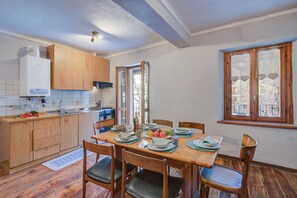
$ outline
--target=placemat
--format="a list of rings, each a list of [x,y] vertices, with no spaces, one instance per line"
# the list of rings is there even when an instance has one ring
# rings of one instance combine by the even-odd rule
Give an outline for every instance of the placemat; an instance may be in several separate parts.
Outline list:
[[[194,140],[190,140],[186,142],[186,146],[192,149],[202,151],[211,152],[215,152],[218,150],[216,149],[207,149],[198,147],[195,145],[193,143]]]

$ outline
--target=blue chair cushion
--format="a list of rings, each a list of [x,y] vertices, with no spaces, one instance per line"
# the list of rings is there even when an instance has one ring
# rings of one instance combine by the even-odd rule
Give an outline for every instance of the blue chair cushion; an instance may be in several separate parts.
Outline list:
[[[212,182],[229,187],[234,188],[241,188],[242,176],[243,175],[239,172],[233,169],[228,168],[223,166],[217,165],[215,164],[212,169],[207,168],[203,168],[201,171],[201,177],[206,179]]]

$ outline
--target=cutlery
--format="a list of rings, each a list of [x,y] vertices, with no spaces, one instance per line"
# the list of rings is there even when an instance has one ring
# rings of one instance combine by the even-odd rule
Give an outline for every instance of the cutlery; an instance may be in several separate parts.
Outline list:
[[[178,149],[178,146],[174,146],[174,148],[173,148],[168,152],[171,153]]]
[[[133,141],[128,144],[133,144],[141,140],[142,139],[137,139]]]

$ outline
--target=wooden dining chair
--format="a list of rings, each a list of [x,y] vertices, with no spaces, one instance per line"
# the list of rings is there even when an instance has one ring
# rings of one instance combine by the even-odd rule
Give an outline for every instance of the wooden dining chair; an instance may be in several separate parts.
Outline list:
[[[122,168],[122,162],[114,158],[114,148],[112,144],[102,144],[104,145],[90,143],[84,140],[83,143],[83,152],[84,150],[83,159],[83,197],[86,198],[86,183],[90,182],[98,185],[109,190],[110,192],[110,197],[112,198],[119,192],[121,188]],[[93,152],[97,154],[108,155],[104,158],[98,162],[94,163],[96,164],[87,169],[87,151]],[[125,171],[126,169],[125,178],[128,176],[131,177],[133,173],[136,169],[136,167],[130,164],[125,164]]]
[[[122,149],[122,171],[123,175],[122,180],[122,198],[127,197],[136,197],[165,198],[170,198],[177,197],[184,185],[184,179],[176,177],[172,177],[167,175],[167,160],[165,159],[161,160],[137,154]],[[144,168],[139,172],[126,184],[125,176],[127,172],[126,165],[128,163],[129,163],[142,168]]]
[[[101,127],[101,122],[99,121],[95,122],[93,124],[94,135],[96,135],[100,133],[99,131],[102,126]],[[100,157],[100,154],[96,154],[96,163]],[[97,139],[96,140],[96,144],[98,144],[99,143]]]
[[[201,197],[208,197],[209,189],[210,187],[231,193],[237,194],[240,198],[245,198],[249,197],[248,195],[247,180],[248,182],[249,165],[253,158],[256,150],[257,145],[257,141],[248,135],[244,133],[242,140],[242,146],[240,152],[240,156],[239,158],[242,163],[242,172],[216,164],[210,169],[206,168],[202,168],[200,175],[200,179],[201,185],[200,193]]]
[[[157,119],[153,119],[152,122],[158,124],[158,125],[162,125],[167,126],[172,128],[173,126],[173,122],[172,121]]]
[[[187,122],[179,122],[179,127],[191,128],[201,130],[203,135],[204,133],[205,135],[205,127],[204,123]]]

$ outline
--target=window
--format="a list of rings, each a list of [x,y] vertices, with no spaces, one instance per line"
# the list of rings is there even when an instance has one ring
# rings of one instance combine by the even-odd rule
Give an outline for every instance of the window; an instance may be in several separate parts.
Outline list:
[[[225,72],[224,100],[225,110],[224,114],[225,120],[257,121],[262,122],[275,122],[293,124],[293,118],[292,85],[292,43],[285,43],[276,45],[237,51],[229,52],[224,54]]]

